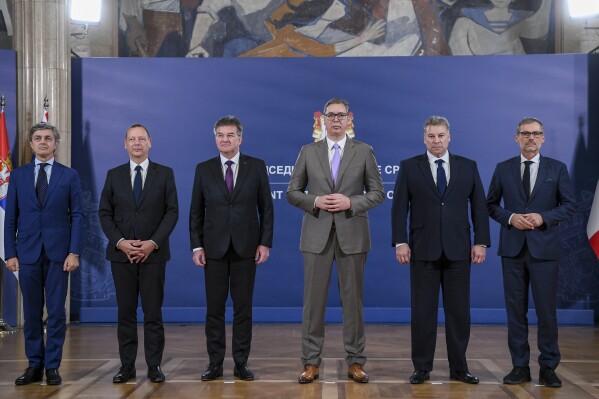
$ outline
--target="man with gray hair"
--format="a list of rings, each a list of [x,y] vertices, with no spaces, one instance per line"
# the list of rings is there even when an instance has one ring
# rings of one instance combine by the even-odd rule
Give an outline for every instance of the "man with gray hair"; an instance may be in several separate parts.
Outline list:
[[[531,381],[529,364],[530,350],[528,339],[528,311],[529,289],[532,293],[538,320],[539,384],[554,388],[560,388],[562,383],[555,371],[561,358],[558,342],[558,330],[556,310],[560,256],[560,244],[559,229],[560,223],[569,220],[576,210],[576,198],[566,165],[560,161],[540,155],[540,149],[545,140],[543,124],[537,118],[527,117],[518,122],[515,139],[520,149],[520,154],[497,165],[488,190],[487,205],[490,216],[501,225],[498,253],[502,261],[504,291],[508,324],[508,344],[513,366],[512,371],[502,379],[505,384],[518,384]]]
[[[226,346],[225,325],[225,305],[230,291],[234,310],[233,323],[232,353],[235,366],[232,374],[242,380],[249,381],[254,380],[254,374],[247,365],[251,347],[252,331],[252,306],[256,267],[267,261],[273,237],[274,213],[266,166],[263,160],[240,153],[243,127],[239,119],[233,116],[225,116],[217,121],[214,127],[215,140],[219,155],[197,165],[192,193],[189,221],[190,240],[193,262],[204,269],[207,308],[205,330],[209,364],[201,376],[201,381],[209,381],[222,377]]]
[[[415,369],[410,378],[411,384],[420,384],[429,379],[432,371],[436,340],[439,289],[443,290],[443,301],[450,379],[476,385],[480,380],[469,372],[466,359],[466,353],[470,332],[470,274],[471,262],[477,264],[484,262],[487,248],[490,244],[489,222],[485,204],[485,194],[475,161],[448,152],[450,137],[449,123],[445,117],[431,116],[424,122],[424,142],[427,153],[401,161],[395,188],[392,209],[392,244],[395,248],[397,262],[404,264],[410,263],[412,360]],[[470,219],[474,230],[474,244],[471,243]]]
[[[42,123],[33,126],[29,132],[29,141],[34,157],[33,161],[12,171],[6,202],[6,213],[4,227],[4,242],[6,267],[13,272],[19,271],[19,283],[23,296],[25,352],[29,362],[24,374],[15,380],[15,385],[25,385],[42,380],[45,367],[47,385],[59,385],[62,381],[59,371],[66,331],[66,321],[65,304],[68,287],[69,274],[79,266],[79,255],[82,249],[83,233],[83,214],[79,176],[76,171],[57,162],[54,157],[60,138],[58,130],[50,124]],[[47,337],[44,343],[44,327],[42,317],[45,302],[47,310]]]

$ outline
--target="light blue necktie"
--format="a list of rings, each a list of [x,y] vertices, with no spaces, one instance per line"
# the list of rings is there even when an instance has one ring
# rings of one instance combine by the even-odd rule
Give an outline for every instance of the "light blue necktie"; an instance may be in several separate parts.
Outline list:
[[[337,179],[341,158],[340,151],[339,152],[340,147],[336,142],[333,146],[334,150],[334,153],[331,164],[331,168],[333,181],[335,184]]]

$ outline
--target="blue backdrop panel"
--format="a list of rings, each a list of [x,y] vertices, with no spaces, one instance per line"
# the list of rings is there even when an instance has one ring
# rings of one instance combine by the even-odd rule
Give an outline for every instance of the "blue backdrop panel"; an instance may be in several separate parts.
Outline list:
[[[11,50],[0,50],[0,96],[5,96],[6,105],[4,111],[12,162],[14,167],[19,164],[16,156],[18,153],[16,146],[16,111],[17,107],[16,84],[17,80],[16,67],[16,53]],[[0,265],[2,276],[0,288],[0,294],[2,297],[2,316],[6,322],[14,326],[16,323],[16,291],[17,281],[13,273],[5,269],[3,260],[0,260]],[[1,199],[7,193],[4,193],[0,198]],[[0,178],[4,179],[4,175]],[[4,228],[1,224],[0,228]],[[1,237],[5,237],[2,233]]]
[[[245,127],[241,151],[266,160],[275,207],[275,238],[269,261],[258,269],[254,299],[255,321],[301,321],[303,270],[299,241],[302,212],[286,203],[284,194],[291,170],[301,146],[312,141],[313,115],[331,97],[348,98],[354,115],[356,138],[373,145],[381,171],[388,200],[370,212],[373,248],[367,260],[364,299],[367,322],[409,322],[409,269],[396,263],[390,240],[390,208],[399,160],[424,152],[422,123],[429,114],[446,115],[452,124],[451,151],[477,160],[483,181],[487,187],[496,163],[519,153],[514,137],[516,123],[524,116],[533,115],[545,121],[546,140],[542,154],[563,160],[572,169],[581,146],[579,136],[586,138],[587,127],[578,123],[588,119],[588,60],[587,56],[556,56],[359,58],[353,59],[85,59],[73,61],[73,164],[80,172],[86,193],[87,223],[86,245],[80,270],[75,274],[73,298],[81,321],[116,321],[116,305],[109,265],[104,259],[105,242],[97,217],[98,198],[108,169],[128,161],[123,141],[127,125],[138,122],[148,126],[152,139],[151,160],[174,167],[179,197],[180,220],[171,238],[173,256],[166,269],[165,319],[169,321],[203,321],[205,305],[203,271],[192,264],[188,233],[188,215],[195,164],[217,155],[212,128],[217,118],[230,113],[240,118]],[[500,263],[493,245],[485,265],[473,266],[472,281],[473,321],[484,323],[501,323],[505,320]],[[560,322],[583,323],[592,321],[598,291],[583,296],[561,291]],[[590,251],[583,237],[586,220],[583,215],[561,228],[564,232],[563,270],[578,273],[571,255]],[[341,320],[336,279],[329,293],[327,321]],[[498,225],[492,221],[492,244],[498,243]],[[569,275],[564,275],[559,290],[568,289]]]

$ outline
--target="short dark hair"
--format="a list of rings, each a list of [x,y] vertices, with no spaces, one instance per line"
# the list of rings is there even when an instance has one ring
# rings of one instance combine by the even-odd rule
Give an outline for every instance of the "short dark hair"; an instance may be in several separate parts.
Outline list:
[[[241,136],[243,132],[243,126],[240,120],[236,117],[232,115],[226,115],[228,116],[221,117],[215,124],[213,130],[216,137],[217,132],[216,132],[219,127],[224,126],[230,126],[232,125],[236,126],[238,136]]]
[[[539,124],[541,128],[541,131],[544,131],[543,123],[538,119],[534,117],[530,117],[530,116],[522,119],[518,124],[516,133],[518,134],[520,133],[520,129],[522,125],[527,124],[535,123],[535,122]]]
[[[323,113],[326,113],[328,106],[332,105],[333,104],[342,104],[345,106],[346,110],[346,112],[349,112],[349,103],[347,100],[340,98],[333,98],[329,100],[328,100],[323,109]]]
[[[138,123],[134,123],[127,128],[125,138],[127,137],[129,130],[130,130],[134,128],[141,128],[145,130],[148,136],[148,138],[150,138],[150,134],[147,128],[143,125]]]
[[[28,135],[28,139],[31,143],[32,137],[35,132],[43,130],[51,130],[53,133],[56,142],[60,142],[60,135],[56,127],[50,124],[46,123],[38,123],[31,127],[31,128]]]
[[[447,118],[446,118],[442,116],[432,115],[426,119],[423,126],[425,131],[428,126],[445,126],[449,132],[450,128],[450,124]]]

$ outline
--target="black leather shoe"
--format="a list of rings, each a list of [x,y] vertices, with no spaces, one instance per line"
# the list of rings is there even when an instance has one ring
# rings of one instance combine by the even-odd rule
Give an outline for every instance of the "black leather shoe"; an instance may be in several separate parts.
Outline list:
[[[119,369],[119,370],[117,374],[113,376],[113,383],[125,383],[130,380],[136,378],[136,371],[134,367],[128,366],[124,366]]]
[[[543,385],[547,387],[555,388],[559,388],[562,386],[562,382],[556,374],[554,370],[546,367],[541,367],[539,375],[539,384]]]
[[[479,382],[479,378],[473,375],[466,371],[456,371],[454,372],[450,372],[450,379],[460,381],[464,383],[471,384],[478,384]]]
[[[430,372],[427,370],[415,370],[411,375],[409,378],[410,383],[413,384],[423,384],[425,381],[430,379]]]
[[[528,367],[514,367],[508,375],[503,378],[503,383],[506,384],[513,385],[531,381],[530,368]]]
[[[240,365],[235,365],[234,372],[234,376],[239,378],[240,380],[249,381],[253,381],[254,379],[254,373],[248,368],[247,364],[238,364]]]
[[[160,367],[161,366],[149,366],[148,369],[147,375],[149,380],[154,383],[160,383],[165,381],[165,376]]]
[[[222,365],[218,366],[214,365],[209,365],[207,370],[201,375],[201,380],[204,381],[210,381],[214,380],[223,376],[223,370]]]
[[[46,381],[47,385],[59,385],[62,383],[62,379],[57,368],[54,368],[50,369],[46,369]]]
[[[24,374],[19,377],[15,380],[15,385],[25,385],[33,383],[42,381],[43,375],[43,368],[30,367],[25,370]]]

